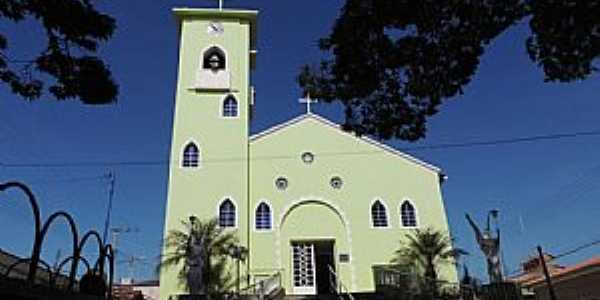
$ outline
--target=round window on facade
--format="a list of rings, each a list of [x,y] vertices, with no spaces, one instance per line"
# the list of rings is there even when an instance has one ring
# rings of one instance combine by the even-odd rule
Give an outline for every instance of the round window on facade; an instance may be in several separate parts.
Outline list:
[[[330,184],[334,189],[341,189],[343,182],[341,178],[336,176],[331,179]]]
[[[279,177],[275,182],[277,189],[282,190],[286,190],[288,186],[288,181],[287,179],[283,177]]]
[[[314,162],[314,156],[313,154],[309,152],[304,152],[301,157],[303,162],[307,164],[310,164]]]

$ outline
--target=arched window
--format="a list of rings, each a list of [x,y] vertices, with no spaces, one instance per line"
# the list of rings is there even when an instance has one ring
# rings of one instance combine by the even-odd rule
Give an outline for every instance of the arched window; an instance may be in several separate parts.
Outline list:
[[[234,96],[228,96],[223,102],[223,109],[222,111],[223,117],[237,117],[238,115],[238,103]]]
[[[270,230],[272,229],[271,218],[271,210],[268,204],[267,204],[263,202],[261,203],[260,203],[256,210],[255,215],[255,226],[256,230]]]
[[[372,205],[371,210],[372,223],[373,227],[388,227],[388,222],[386,209],[384,205],[378,200]]]
[[[185,146],[183,153],[182,163],[182,167],[187,168],[197,168],[199,165],[200,151],[198,147],[195,143],[191,142]]]
[[[403,227],[417,227],[417,223],[416,212],[414,207],[409,201],[405,201],[401,206],[401,222]]]
[[[212,47],[205,51],[203,55],[203,59],[202,68],[204,69],[211,70],[215,72],[226,69],[226,56],[223,50],[217,47]]]
[[[221,204],[219,207],[219,226],[223,228],[227,228],[236,227],[236,208],[232,201],[229,199],[225,199]]]

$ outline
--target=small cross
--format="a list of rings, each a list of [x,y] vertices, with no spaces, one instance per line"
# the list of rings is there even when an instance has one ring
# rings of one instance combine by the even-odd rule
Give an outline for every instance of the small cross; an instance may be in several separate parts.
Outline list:
[[[315,103],[319,103],[317,99],[313,99],[310,97],[310,93],[307,93],[306,97],[304,98],[299,99],[299,103],[307,104],[306,105],[306,112],[307,114],[311,114],[311,104]]]

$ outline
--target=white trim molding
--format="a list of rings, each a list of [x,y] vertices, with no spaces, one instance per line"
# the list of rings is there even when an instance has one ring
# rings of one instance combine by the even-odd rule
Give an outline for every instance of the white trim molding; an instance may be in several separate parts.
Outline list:
[[[313,113],[307,113],[265,130],[250,137],[250,143],[255,142],[261,139],[276,133],[288,127],[297,125],[298,124],[305,120],[314,120],[328,126],[338,130],[342,134],[362,141],[378,148],[388,153],[398,156],[427,169],[436,173],[441,174],[443,170],[433,165],[418,159],[408,154],[402,152],[392,147],[365,136],[359,137],[352,133],[343,130],[340,125],[333,122],[323,117]]]
[[[275,241],[276,247],[276,255],[278,263],[278,268],[283,268],[282,246],[281,235],[282,226],[286,218],[292,210],[304,204],[314,203],[326,206],[336,214],[342,223],[345,229],[346,239],[348,247],[348,253],[350,256],[350,262],[344,265],[349,265],[351,280],[351,292],[357,290],[357,281],[355,265],[356,261],[353,252],[352,231],[349,219],[343,210],[339,206],[332,202],[316,196],[303,196],[291,202],[283,208],[278,218]]]

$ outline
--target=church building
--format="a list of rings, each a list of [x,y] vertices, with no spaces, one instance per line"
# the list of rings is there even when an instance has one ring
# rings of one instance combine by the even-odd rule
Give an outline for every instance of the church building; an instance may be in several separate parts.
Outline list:
[[[249,135],[255,102],[250,73],[256,66],[257,24],[258,12],[247,10],[174,8],[180,31],[180,52],[171,149],[165,235],[172,229],[182,229],[181,222],[195,216],[202,221],[217,217],[220,226],[237,234],[241,245],[249,250],[249,257],[242,266],[242,277],[252,284],[276,275],[287,295],[311,295],[327,293],[333,288],[331,278],[336,278],[337,289],[350,293],[366,293],[375,291],[377,269],[388,265],[404,236],[419,228],[433,228],[445,232],[449,230],[440,187],[445,177],[439,168],[367,137],[360,137],[342,130],[340,126],[310,111],[295,118],[254,135]],[[162,271],[160,280],[161,300],[168,300],[170,296],[185,294],[185,289],[178,282],[177,270]],[[455,266],[445,266],[439,270],[440,277],[450,282],[458,281]]]

